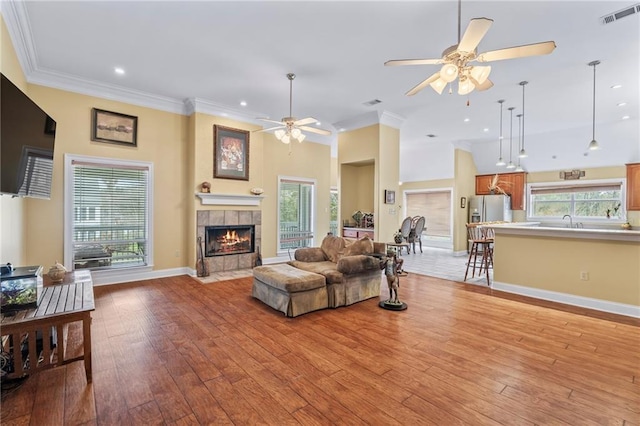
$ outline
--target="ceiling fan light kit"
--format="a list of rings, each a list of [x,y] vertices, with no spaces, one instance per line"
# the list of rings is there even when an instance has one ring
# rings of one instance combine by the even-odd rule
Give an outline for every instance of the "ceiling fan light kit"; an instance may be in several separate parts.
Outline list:
[[[477,46],[491,27],[493,20],[486,18],[477,18],[471,19],[463,36],[460,38],[461,0],[458,0],[458,43],[444,50],[440,59],[412,59],[390,60],[384,63],[387,66],[422,65],[434,65],[443,64],[440,70],[417,85],[406,93],[407,96],[413,96],[429,85],[440,95],[447,83],[452,83],[457,77],[459,81],[458,94],[463,95],[469,94],[474,90],[482,91],[491,88],[493,84],[488,78],[491,71],[491,66],[472,66],[470,62],[487,62],[532,56],[549,54],[556,48],[555,42],[551,41],[511,47],[477,54]]]
[[[259,118],[260,120],[276,124],[277,126],[256,131],[258,132],[262,132],[274,130],[274,136],[280,141],[285,144],[290,144],[292,139],[296,140],[300,143],[304,141],[307,136],[301,132],[305,131],[322,135],[331,135],[330,131],[318,128],[306,126],[309,124],[318,122],[318,120],[312,117],[309,117],[299,120],[292,116],[292,83],[296,76],[292,72],[286,75],[290,82],[289,116],[283,118],[279,121],[271,120],[267,118]]]

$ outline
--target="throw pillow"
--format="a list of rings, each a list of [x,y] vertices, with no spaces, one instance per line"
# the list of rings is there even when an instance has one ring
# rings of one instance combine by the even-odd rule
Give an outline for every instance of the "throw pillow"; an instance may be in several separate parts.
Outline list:
[[[345,247],[344,254],[346,256],[366,254],[372,254],[374,251],[374,247],[373,242],[367,235],[361,239],[356,241],[349,245]]]
[[[336,263],[343,254],[345,245],[344,239],[340,237],[328,235],[322,240],[321,248],[327,258],[332,262]]]

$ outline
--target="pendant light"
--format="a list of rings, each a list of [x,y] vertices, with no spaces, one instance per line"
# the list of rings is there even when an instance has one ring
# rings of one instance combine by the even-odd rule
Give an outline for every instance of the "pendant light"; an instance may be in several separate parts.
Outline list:
[[[520,148],[520,152],[524,151],[523,150],[522,141],[523,143],[523,138],[520,137],[522,128],[521,125],[523,122],[522,117],[523,119],[523,114],[519,114],[517,115],[518,121],[518,140],[519,144],[518,145]],[[520,161],[521,155],[520,155],[518,159],[518,163],[515,172],[523,172],[524,170],[521,165]]]
[[[594,79],[593,82],[593,111],[592,134],[592,139],[588,146],[588,150],[599,150],[599,145],[595,138],[595,102],[596,80],[596,66],[601,63],[598,59],[587,64],[590,66],[593,66]]]
[[[508,169],[514,169],[516,166],[513,164],[512,159],[513,144],[512,141],[513,119],[513,111],[516,107],[509,107],[508,109],[510,112],[510,121],[511,119],[510,126],[510,141],[509,158],[509,162],[506,167]]]
[[[519,158],[525,158],[529,155],[526,152],[525,148],[524,131],[524,123],[525,101],[525,85],[529,83],[526,81],[522,81],[518,84],[522,86],[522,115],[521,113],[522,119],[522,144],[520,148],[519,154]]]
[[[502,155],[502,149],[503,135],[502,131],[503,127],[502,122],[503,124],[502,116],[503,118],[503,103],[506,101],[502,99],[497,102],[500,104],[500,117],[499,138],[499,158],[497,164],[496,162],[496,166],[505,166],[506,163],[504,161]]]

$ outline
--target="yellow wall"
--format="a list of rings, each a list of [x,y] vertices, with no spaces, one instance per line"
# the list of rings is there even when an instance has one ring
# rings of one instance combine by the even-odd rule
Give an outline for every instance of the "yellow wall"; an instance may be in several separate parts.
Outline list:
[[[64,177],[64,154],[73,154],[107,158],[127,159],[152,162],[154,166],[153,219],[154,257],[154,269],[165,269],[185,266],[185,237],[187,214],[186,194],[188,118],[184,116],[35,85],[29,85],[29,96],[56,120],[57,126],[51,200],[25,199],[25,221],[26,225],[25,242],[27,249],[26,263],[48,266],[56,260],[62,261],[64,239],[63,235],[64,217],[63,193]],[[133,147],[90,141],[91,107],[138,116],[137,147]]]
[[[362,128],[340,133],[338,137],[338,156],[340,199],[340,220],[352,220],[351,216],[355,210],[367,211],[357,203],[365,203],[362,192],[365,188],[364,182],[358,176],[358,171],[362,171],[364,176],[368,176],[368,171],[363,166],[373,165],[373,190],[365,189],[373,198],[372,209],[375,219],[375,239],[379,241],[390,241],[397,228],[399,198],[399,130],[385,125],[376,124]],[[396,192],[396,204],[384,204],[384,190],[392,190]]]
[[[262,232],[263,256],[267,258],[276,256],[277,252],[278,212],[278,177],[283,176],[312,179],[316,180],[315,195],[315,245],[318,246],[324,237],[329,231],[330,215],[329,209],[330,201],[330,174],[331,152],[330,146],[311,142],[307,140],[300,144],[296,142],[291,144],[291,152],[288,146],[279,141],[271,134],[264,134],[264,186],[266,198],[262,202]]]
[[[496,234],[494,277],[496,282],[511,284],[632,305],[640,306],[640,263],[640,244],[632,242],[579,239],[563,239],[547,237],[537,237]],[[580,281],[580,272],[589,272],[589,281]]]
[[[27,265],[27,253],[25,237],[26,225],[24,219],[26,204],[23,198],[13,198],[9,195],[0,195],[0,263],[11,263],[17,266]],[[21,68],[3,19],[0,14],[0,71],[24,92],[28,92],[27,82]]]
[[[454,215],[453,238],[454,242],[453,247],[454,252],[461,252],[467,250],[467,234],[465,225],[468,220],[468,203],[466,208],[460,208],[460,197],[468,197],[475,194],[475,177],[477,173],[477,169],[471,153],[461,149],[455,149],[454,156],[455,160],[454,174],[455,172],[454,183],[453,201]]]

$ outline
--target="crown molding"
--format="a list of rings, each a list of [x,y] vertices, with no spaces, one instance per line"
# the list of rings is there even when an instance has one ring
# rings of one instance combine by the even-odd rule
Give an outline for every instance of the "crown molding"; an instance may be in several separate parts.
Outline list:
[[[185,105],[185,114],[190,115],[196,112],[201,113],[229,118],[244,122],[252,123],[264,127],[266,123],[256,118],[257,117],[266,117],[266,114],[243,109],[234,108],[201,98],[189,98],[184,101]]]
[[[376,124],[380,124],[379,123],[378,111],[371,111],[355,117],[337,122],[331,124],[337,129],[343,129],[346,131],[354,130]]]
[[[184,101],[179,99],[157,95],[145,92],[77,77],[62,73],[55,72],[47,70],[36,70],[26,77],[28,82],[58,89],[77,93],[131,104],[146,107],[178,114],[186,115],[186,109]]]
[[[31,36],[32,33],[26,9],[26,2],[22,1],[17,1],[9,0],[7,1],[0,1],[2,5],[1,12],[14,47],[19,62],[25,75],[27,76],[37,69],[37,58],[35,45]]]
[[[406,119],[406,118],[386,110],[379,112],[379,123],[399,130]]]

